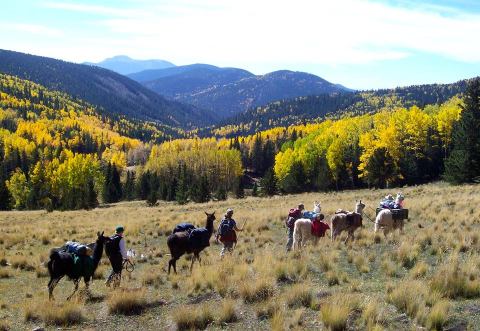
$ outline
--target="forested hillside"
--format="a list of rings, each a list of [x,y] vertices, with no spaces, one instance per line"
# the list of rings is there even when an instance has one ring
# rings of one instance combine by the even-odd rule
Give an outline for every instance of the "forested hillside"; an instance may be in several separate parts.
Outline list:
[[[153,121],[159,124],[171,127],[190,128],[211,123],[213,118],[209,112],[203,111],[194,107],[167,100],[136,82],[124,76],[103,68],[87,65],[76,64],[54,59],[5,50],[0,50],[0,72],[38,83],[49,89],[64,92],[75,98],[84,100],[93,105],[102,107],[104,112],[117,115],[126,115],[134,119]]]
[[[307,73],[284,70],[272,72],[264,75],[255,75],[245,70],[234,68],[220,68],[215,66],[203,64],[196,64],[192,65],[181,66],[159,70],[149,70],[129,75],[133,79],[137,80],[147,87],[160,94],[175,100],[193,105],[211,111],[219,118],[225,118],[246,110],[253,107],[263,105],[276,100],[285,99],[301,96],[350,91],[342,86],[331,83],[317,76]]]
[[[140,151],[144,148],[139,140],[123,136],[119,132],[134,132],[148,129],[148,124],[135,123],[119,116],[112,120],[98,113],[94,107],[80,100],[75,100],[60,92],[51,91],[37,84],[11,76],[0,74],[0,205],[2,209],[8,208],[8,200],[17,208],[62,208],[66,209],[91,207],[97,205],[97,192],[101,191],[104,180],[102,164],[110,163],[122,170],[127,164],[127,155],[132,163],[137,161],[132,153],[136,150]]]
[[[249,134],[274,127],[285,126],[322,120],[326,118],[339,118],[345,116],[359,115],[369,113],[373,113],[383,110],[393,110],[397,108],[414,106],[422,107],[432,104],[441,104],[456,95],[463,93],[466,89],[468,80],[464,80],[451,84],[438,84],[422,85],[372,91],[364,91],[345,93],[324,94],[320,95],[301,97],[289,100],[277,101],[264,106],[251,109],[243,113],[225,120],[210,130],[203,130],[201,134],[208,136],[212,134],[229,137]]]

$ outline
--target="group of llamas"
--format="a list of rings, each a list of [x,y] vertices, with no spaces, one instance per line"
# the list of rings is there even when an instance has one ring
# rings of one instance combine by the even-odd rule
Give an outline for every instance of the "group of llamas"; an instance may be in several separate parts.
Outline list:
[[[358,228],[363,227],[363,220],[364,210],[366,205],[360,200],[356,202],[354,212],[346,211],[342,209],[337,210],[330,220],[330,232],[332,242],[344,231],[348,233],[344,243],[355,239],[355,232]],[[308,218],[302,218],[295,221],[293,237],[294,237],[293,248],[298,250],[309,241],[316,245],[320,238],[312,233],[312,220]],[[382,229],[385,237],[391,232],[398,228],[403,233],[404,222],[402,219],[398,220],[394,220],[391,209],[382,209],[377,215],[374,222],[374,233]],[[321,207],[319,202],[314,202],[314,213],[320,214]]]
[[[176,274],[176,261],[185,254],[193,254],[190,267],[191,272],[195,260],[201,262],[199,253],[210,245],[209,241],[214,231],[213,224],[216,218],[214,212],[210,214],[205,212],[206,216],[205,228],[197,228],[189,223],[178,224],[168,238],[167,243],[171,257],[168,264],[168,273],[173,269]],[[93,249],[93,255],[87,258],[92,267],[88,273],[74,273],[74,257],[70,254],[57,249],[52,249],[47,265],[50,277],[48,285],[49,298],[53,300],[53,290],[61,279],[66,276],[73,281],[75,286],[74,291],[68,298],[69,300],[78,289],[80,279],[83,278],[87,289],[95,271],[98,266],[104,251],[104,245],[111,238],[103,236],[103,232],[97,234],[97,242],[88,245]],[[354,212],[349,212],[341,209],[337,210],[330,220],[331,241],[333,241],[345,230],[348,234],[345,241],[354,240],[354,231],[363,226],[362,222],[365,205],[361,200],[356,202]],[[310,241],[316,244],[320,238],[312,234],[312,219],[302,218],[295,221],[293,249],[299,249]],[[390,209],[384,209],[376,215],[374,230],[376,232],[383,228],[385,237],[391,231],[398,228],[403,233],[403,220],[394,221]],[[320,203],[315,202],[313,212],[320,216],[321,208]]]

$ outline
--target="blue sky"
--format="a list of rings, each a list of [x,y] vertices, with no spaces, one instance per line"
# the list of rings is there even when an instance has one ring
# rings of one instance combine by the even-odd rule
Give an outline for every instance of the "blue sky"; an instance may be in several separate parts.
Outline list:
[[[94,61],[121,54],[140,59],[159,58],[178,64],[202,63],[243,68],[259,74],[281,69],[299,70],[314,73],[332,82],[359,89],[382,88],[428,83],[446,83],[480,75],[480,1],[462,0],[415,1],[411,0],[294,0],[127,0],[121,1],[17,0],[2,3],[0,14],[0,48],[20,51],[77,62]]]

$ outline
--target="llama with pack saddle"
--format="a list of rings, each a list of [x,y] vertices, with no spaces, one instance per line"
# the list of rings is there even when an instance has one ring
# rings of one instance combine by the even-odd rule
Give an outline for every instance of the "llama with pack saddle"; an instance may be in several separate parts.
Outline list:
[[[293,247],[294,250],[299,249],[303,246],[309,241],[313,242],[315,246],[318,242],[319,238],[325,236],[326,231],[330,228],[328,224],[321,221],[324,219],[324,215],[319,213],[315,213],[311,218],[303,218],[296,220],[294,227],[294,231],[293,238],[294,236]]]
[[[201,261],[199,254],[203,250],[210,245],[209,241],[213,232],[213,223],[215,219],[215,212],[211,214],[205,212],[207,217],[205,228],[196,228],[190,231],[177,232],[170,235],[167,240],[167,244],[170,251],[171,257],[169,261],[168,274],[170,272],[172,266],[176,274],[176,261],[183,255],[193,253],[192,263],[191,261],[190,272],[193,268],[193,265],[195,260]]]
[[[53,290],[61,279],[66,276],[74,282],[75,287],[73,293],[66,299],[68,300],[75,294],[79,286],[80,279],[83,278],[87,289],[88,290],[90,280],[93,278],[94,273],[98,266],[103,254],[105,241],[111,240],[107,237],[103,236],[104,231],[101,233],[97,232],[97,239],[94,246],[92,256],[85,255],[81,256],[56,249],[52,249],[50,253],[50,257],[47,265],[50,277],[50,280],[48,284],[49,295],[49,299],[53,300]]]
[[[385,206],[383,200],[380,205],[382,209],[378,211],[375,221],[374,230],[375,233],[382,229],[383,229],[384,235],[386,237],[388,233],[398,229],[400,233],[403,233],[404,223],[404,219],[408,217],[408,210],[403,209],[404,199],[404,194],[398,193],[394,202],[392,206]]]
[[[362,221],[363,211],[365,207],[361,200],[356,202],[355,208],[355,212],[349,212],[342,209],[337,210],[331,219],[331,238],[333,242],[341,232],[346,231],[349,233],[345,241],[345,244],[350,238],[353,242],[354,238],[354,233],[358,228],[363,226]]]

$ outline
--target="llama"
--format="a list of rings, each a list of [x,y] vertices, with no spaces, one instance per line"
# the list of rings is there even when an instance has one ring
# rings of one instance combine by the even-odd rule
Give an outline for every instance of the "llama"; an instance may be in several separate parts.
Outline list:
[[[309,241],[311,241],[316,245],[320,237],[312,233],[312,229],[313,221],[307,218],[303,218],[299,219],[295,222],[294,228],[294,232],[293,237],[294,235],[293,250],[299,249],[303,246]],[[322,228],[320,231],[323,233],[320,236],[323,236],[330,227],[325,223],[321,222]],[[322,214],[317,215],[317,220],[320,221],[324,219],[324,215]]]
[[[74,282],[75,287],[73,293],[66,299],[69,300],[77,292],[80,280],[83,277],[87,291],[89,287],[89,283],[92,278],[94,273],[98,266],[103,254],[104,244],[110,238],[102,236],[104,232],[101,233],[97,232],[97,239],[95,243],[92,256],[86,256],[80,259],[82,266],[76,269],[74,256],[70,253],[62,252],[57,249],[52,249],[50,253],[50,259],[47,264],[50,277],[50,280],[48,284],[49,296],[50,301],[54,298],[53,293],[54,289],[58,283],[65,275]]]
[[[331,221],[331,240],[334,241],[339,234],[344,231],[348,231],[348,235],[345,241],[346,244],[350,238],[351,239],[354,240],[354,233],[356,229],[363,226],[362,221],[362,217],[365,206],[361,201],[356,201],[355,212],[351,213],[341,209],[336,211],[335,215],[332,216]]]
[[[394,219],[391,209],[382,209],[377,215],[375,220],[374,231],[376,234],[382,228],[384,233],[385,238],[389,232],[393,232],[395,229],[399,229],[399,233],[403,233],[404,223],[404,219]],[[401,208],[403,207],[404,197],[401,193],[398,193],[395,200],[395,205]]]
[[[192,253],[194,254],[189,271],[192,271],[194,262],[196,260],[201,261],[199,253],[209,245],[209,241],[213,232],[213,223],[215,219],[215,213],[209,214],[205,212],[207,216],[206,224],[205,228],[198,228],[191,231],[192,232],[186,231],[173,233],[168,237],[167,242],[170,251],[171,257],[169,261],[168,273],[169,275],[172,266],[176,274],[176,262],[182,255]]]

